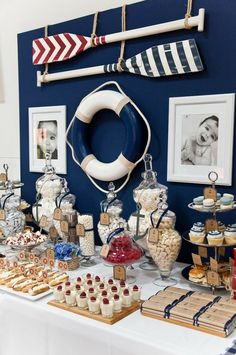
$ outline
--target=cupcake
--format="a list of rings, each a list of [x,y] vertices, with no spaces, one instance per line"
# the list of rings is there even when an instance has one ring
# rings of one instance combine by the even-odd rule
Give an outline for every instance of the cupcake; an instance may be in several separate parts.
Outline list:
[[[214,246],[218,246],[222,245],[224,240],[224,236],[223,236],[222,232],[215,230],[213,231],[209,231],[207,235],[208,244]]]
[[[225,229],[226,228],[224,223],[220,221],[216,222],[218,223],[218,230],[223,233],[224,233]]]
[[[204,199],[203,201],[203,205],[205,209],[209,209],[209,210],[213,208],[214,208],[215,204],[215,201],[213,199],[209,198],[208,199]]]
[[[226,244],[235,244],[236,242],[236,226],[234,225],[228,225],[226,229],[225,230],[224,235]]]
[[[223,209],[227,209],[232,207],[232,199],[226,196],[222,196],[224,197],[221,197],[220,202],[220,208]]]
[[[193,199],[193,201],[194,207],[197,209],[201,209],[203,206],[203,202],[204,198],[203,196],[199,196]]]
[[[204,229],[202,227],[198,227],[194,226],[190,229],[189,235],[190,241],[194,243],[204,243],[205,233]]]

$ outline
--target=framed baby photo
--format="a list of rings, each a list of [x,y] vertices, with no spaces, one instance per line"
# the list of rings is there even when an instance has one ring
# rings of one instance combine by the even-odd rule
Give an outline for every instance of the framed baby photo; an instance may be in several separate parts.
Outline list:
[[[44,107],[28,107],[29,131],[29,168],[30,172],[42,172],[45,165],[45,153],[47,152],[51,154],[51,163],[57,173],[63,174],[67,173],[66,164],[66,106],[48,106]]]
[[[168,143],[168,151],[167,180],[176,182],[205,184],[209,182],[208,176],[211,171],[217,172],[218,178],[215,184],[231,186],[232,182],[233,143],[234,129],[234,115],[235,93],[223,94],[198,96],[180,97],[174,97],[169,99],[169,120]]]

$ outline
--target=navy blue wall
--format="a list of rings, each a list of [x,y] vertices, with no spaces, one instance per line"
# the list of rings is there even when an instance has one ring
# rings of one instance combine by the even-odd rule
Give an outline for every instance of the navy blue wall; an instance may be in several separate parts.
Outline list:
[[[148,119],[152,130],[152,137],[150,152],[153,156],[155,169],[158,173],[158,180],[169,187],[169,207],[177,213],[177,229],[182,232],[189,228],[193,222],[199,220],[203,221],[206,216],[188,209],[187,204],[196,196],[202,194],[202,185],[175,183],[166,183],[167,169],[168,104],[169,97],[225,93],[235,92],[236,19],[236,0],[194,0],[193,15],[197,15],[199,7],[204,7],[206,11],[205,29],[204,33],[198,33],[196,29],[179,31],[128,41],[126,45],[126,59],[154,45],[191,38],[195,38],[204,63],[205,70],[201,73],[157,79],[148,78],[126,74],[111,74],[74,79],[52,83],[36,88],[36,70],[43,70],[43,66],[32,66],[32,40],[43,36],[44,32],[42,28],[18,35],[19,61],[20,122],[21,148],[21,177],[25,185],[22,191],[23,197],[33,204],[35,195],[35,181],[41,174],[29,172],[28,115],[28,107],[39,106],[67,105],[67,126],[82,98],[99,85],[109,80],[117,80],[123,89],[141,109]],[[186,10],[187,0],[149,0],[127,6],[127,29],[131,29],[182,18]],[[92,148],[95,155],[103,161],[113,160],[121,150],[123,143],[124,137],[122,124],[114,119],[115,115],[107,111],[100,111],[91,127]],[[71,191],[77,195],[77,208],[82,213],[88,212],[94,214],[95,221],[98,221],[99,209],[99,202],[105,197],[90,182],[82,171],[73,161],[68,147],[67,154],[68,181]],[[119,52],[119,42],[89,50],[78,57],[66,62],[53,64],[49,70],[53,72],[116,62]],[[77,33],[90,36],[93,20],[93,15],[58,24],[49,27],[49,34],[55,34],[63,32]],[[119,197],[124,203],[124,216],[128,217],[135,208],[132,196],[132,191],[140,182],[140,176],[144,166],[140,164],[135,170],[128,185],[120,192]],[[100,13],[97,34],[107,34],[120,31],[120,8]],[[220,193],[226,191],[235,194],[235,169],[233,169],[233,187],[219,188]],[[235,213],[231,212],[220,219],[226,222],[236,222]],[[179,259],[187,261],[189,257],[188,246],[184,245]]]

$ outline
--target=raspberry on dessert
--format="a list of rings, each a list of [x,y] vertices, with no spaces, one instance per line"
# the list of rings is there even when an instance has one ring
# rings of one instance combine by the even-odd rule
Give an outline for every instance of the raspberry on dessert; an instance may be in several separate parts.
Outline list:
[[[91,278],[91,274],[89,273],[87,273],[86,276],[87,279],[90,279]]]
[[[126,296],[130,295],[129,294],[129,290],[128,289],[124,289],[123,294]]]
[[[89,288],[89,293],[93,293],[94,292],[94,288]]]
[[[114,296],[114,300],[119,300],[119,298],[120,298],[118,294],[115,294]]]
[[[117,292],[117,287],[116,286],[112,286],[111,288],[112,292]]]
[[[62,290],[62,286],[60,284],[57,288],[58,291],[61,291]]]
[[[81,277],[77,277],[77,282],[81,282],[82,281]]]
[[[78,284],[76,284],[76,289],[79,290],[81,289],[81,286]]]
[[[109,285],[113,285],[114,282],[113,279],[109,279],[108,282]]]
[[[86,294],[87,293],[83,292],[80,294],[80,298],[86,298]]]
[[[123,287],[125,286],[125,281],[123,280],[120,281],[120,286]]]
[[[107,291],[105,290],[102,291],[102,296],[107,296]]]
[[[69,291],[68,289],[65,294],[68,295],[72,294],[71,293],[70,289]]]
[[[92,285],[92,280],[88,280],[87,283],[87,285]]]
[[[104,289],[105,287],[104,283],[101,283],[99,287],[100,289]]]
[[[99,276],[95,276],[95,280],[96,282],[100,282],[100,277]]]
[[[93,296],[89,299],[93,302],[97,301],[96,300],[96,297]]]
[[[134,285],[133,287],[133,291],[138,291],[139,289],[137,285]]]
[[[104,298],[103,300],[103,304],[109,304],[109,299],[108,298]]]
[[[70,286],[71,284],[68,280],[65,284],[65,286]]]

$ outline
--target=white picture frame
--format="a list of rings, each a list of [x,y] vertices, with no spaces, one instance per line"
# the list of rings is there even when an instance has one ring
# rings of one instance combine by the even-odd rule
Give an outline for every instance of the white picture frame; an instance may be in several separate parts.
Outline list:
[[[208,175],[210,171],[215,171],[218,175],[217,185],[221,185],[232,186],[232,180],[233,141],[234,131],[234,115],[235,93],[228,94],[206,95],[202,96],[176,97],[169,98],[169,113],[168,146],[167,181],[203,184],[209,183]]]
[[[45,149],[51,151],[52,155],[51,161],[56,173],[63,174],[67,174],[66,159],[66,106],[60,106],[28,107],[29,131],[29,172],[43,172],[43,168],[45,165]]]

